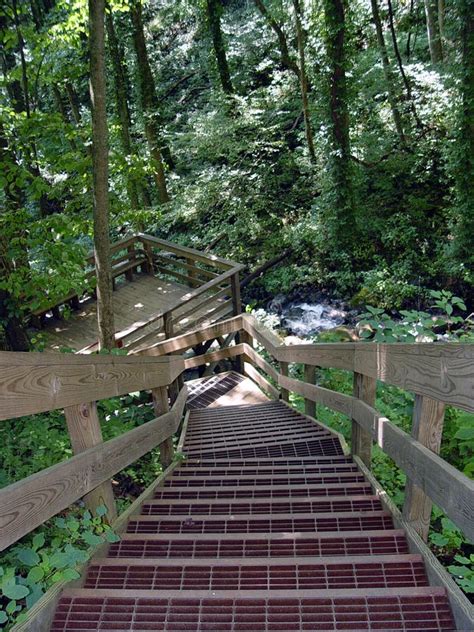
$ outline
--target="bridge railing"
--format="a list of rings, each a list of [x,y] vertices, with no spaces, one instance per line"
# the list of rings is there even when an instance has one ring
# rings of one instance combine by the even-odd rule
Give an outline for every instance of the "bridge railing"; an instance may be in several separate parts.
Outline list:
[[[179,353],[232,333],[240,335],[234,345],[186,359],[185,366],[189,368],[217,362],[227,358],[241,359],[243,372],[272,397],[288,401],[290,391],[304,397],[306,413],[314,416],[316,403],[324,405],[352,419],[352,453],[370,468],[372,443],[377,443],[407,476],[403,516],[425,541],[428,535],[433,501],[463,531],[468,539],[474,542],[474,482],[439,456],[446,403],[474,413],[474,344],[434,343],[395,344],[351,343],[306,344],[285,346],[277,336],[264,327],[250,315],[243,314],[235,318],[162,342],[147,350],[147,354]],[[375,409],[376,380],[415,393],[415,401],[411,434],[406,433]],[[315,385],[315,367],[338,368],[353,372],[353,395],[348,395]],[[304,365],[304,380],[289,377],[288,366],[294,363]],[[263,358],[254,345],[255,341],[273,361]]]
[[[160,445],[160,457],[164,469],[168,467],[173,459],[172,437],[177,430],[183,414],[187,394],[186,387],[178,388],[177,381],[184,368],[184,360],[178,356],[155,358],[106,355],[91,356],[51,353],[26,353],[0,352],[0,421],[57,409],[64,409],[65,420],[74,454],[71,458],[14,483],[0,490],[0,551],[9,546],[56,514],[83,497],[87,506],[93,510],[102,504],[107,507],[107,518],[112,523],[117,516],[111,482],[112,477],[155,447]],[[152,395],[155,419],[110,440],[103,442],[96,401],[148,389]]]

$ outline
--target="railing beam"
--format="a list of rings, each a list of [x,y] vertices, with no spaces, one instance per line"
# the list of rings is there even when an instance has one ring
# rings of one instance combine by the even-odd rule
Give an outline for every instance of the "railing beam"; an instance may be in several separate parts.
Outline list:
[[[316,367],[311,365],[305,364],[304,367],[304,380],[306,383],[313,384],[315,383],[316,373]],[[316,403],[308,398],[305,398],[305,414],[312,417],[316,417]]]
[[[372,439],[369,433],[365,430],[353,419],[352,422],[352,435],[351,439],[352,453],[360,458],[369,469],[371,465]],[[357,372],[355,372],[353,382],[353,396],[373,407],[375,405],[376,391],[376,379]]]
[[[152,389],[153,404],[156,417],[159,417],[168,412],[170,408],[169,406],[168,389],[165,387],[160,387]],[[160,461],[164,471],[172,462],[174,457],[173,437],[170,436],[159,445],[160,453]]]
[[[414,405],[412,425],[412,437],[433,452],[439,454],[443,430],[445,409],[445,404],[424,396],[416,395]],[[427,542],[432,509],[432,502],[422,489],[415,484],[408,478],[406,483],[403,516],[408,523],[412,526],[423,539]]]
[[[65,417],[74,454],[78,454],[103,442],[102,434],[98,415],[96,402],[91,402],[71,406],[64,408]],[[104,505],[107,509],[106,519],[110,524],[117,518],[117,509],[111,482],[110,480],[101,484],[96,488],[84,496],[84,502],[93,515],[98,507]]]

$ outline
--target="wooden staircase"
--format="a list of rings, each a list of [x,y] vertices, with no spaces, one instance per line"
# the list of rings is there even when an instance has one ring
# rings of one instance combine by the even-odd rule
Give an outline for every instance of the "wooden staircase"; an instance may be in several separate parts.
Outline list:
[[[429,585],[422,556],[410,553],[404,531],[395,527],[390,513],[383,509],[379,497],[351,457],[345,455],[337,435],[278,400],[231,406],[218,405],[232,389],[241,388],[242,376],[232,373],[222,380],[211,379],[195,383],[188,400],[191,408],[183,448],[186,458],[142,504],[139,512],[131,517],[120,542],[109,545],[107,556],[91,560],[82,588],[66,589],[61,596],[51,628],[52,632],[114,631],[247,632],[341,630],[454,631],[455,627],[445,589]]]

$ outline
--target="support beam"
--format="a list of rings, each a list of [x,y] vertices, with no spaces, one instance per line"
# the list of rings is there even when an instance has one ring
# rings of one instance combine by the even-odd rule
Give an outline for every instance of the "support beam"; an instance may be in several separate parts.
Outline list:
[[[158,388],[153,388],[152,392],[154,411],[157,418],[169,411],[168,389],[165,387],[160,387]],[[161,443],[159,447],[160,449],[160,461],[164,470],[172,463],[174,456],[173,437],[171,435]]]
[[[288,377],[288,364],[289,363],[280,361],[280,371],[281,375]],[[281,399],[286,402],[289,402],[289,391],[285,388],[281,387]]]
[[[315,383],[316,373],[316,368],[315,366],[304,364],[304,380],[306,383],[313,384]],[[315,402],[309,399],[305,398],[305,414],[312,417],[316,417],[316,406]]]
[[[103,442],[103,439],[97,411],[97,406],[96,402],[90,402],[66,407],[64,410],[68,429],[74,454],[78,454]],[[112,487],[110,480],[101,484],[96,488],[84,496],[84,502],[93,515],[98,507],[104,505],[107,509],[106,519],[109,524],[113,522],[117,516],[117,510]]]
[[[416,395],[413,414],[412,429],[412,437],[436,454],[439,454],[444,422],[445,404],[424,396]],[[426,543],[428,537],[432,508],[432,502],[422,489],[415,484],[408,478],[406,484],[403,517],[416,531]]]
[[[351,450],[353,455],[359,456],[370,470],[371,462],[372,438],[368,432],[366,431],[353,419],[352,424]],[[376,390],[376,379],[367,376],[360,373],[355,372],[353,384],[353,396],[373,407],[375,406]]]

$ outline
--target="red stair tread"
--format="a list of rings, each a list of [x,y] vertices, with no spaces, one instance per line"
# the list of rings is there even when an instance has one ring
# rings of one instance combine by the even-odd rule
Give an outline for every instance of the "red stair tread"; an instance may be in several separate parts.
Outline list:
[[[194,385],[184,451],[187,458],[141,507],[141,514],[132,516],[120,541],[109,546],[106,558],[91,560],[83,588],[70,590],[62,596],[50,631],[55,632],[115,631],[130,632],[208,632],[254,632],[338,630],[446,631],[455,629],[445,590],[428,586],[422,557],[410,554],[403,530],[393,528],[393,520],[351,458],[345,455],[337,436],[280,402],[207,409],[200,407],[220,397],[242,379],[229,376],[206,380],[207,386]]]

